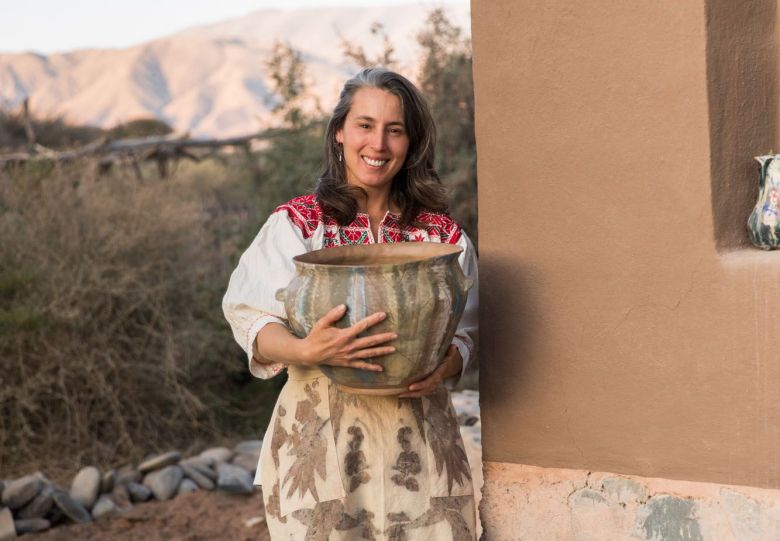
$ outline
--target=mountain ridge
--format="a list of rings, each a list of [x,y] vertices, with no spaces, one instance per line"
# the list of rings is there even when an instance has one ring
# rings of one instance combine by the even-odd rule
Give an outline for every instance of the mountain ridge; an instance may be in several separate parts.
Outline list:
[[[399,70],[414,79],[418,70],[419,50],[416,38],[433,6],[409,4],[376,7],[308,8],[286,11],[271,9],[254,11],[244,16],[189,28],[124,49],[85,49],[47,55],[35,53],[0,53],[0,108],[14,108],[29,96],[33,111],[40,116],[61,116],[71,122],[106,127],[141,117],[157,117],[171,124],[175,130],[197,136],[230,136],[256,131],[274,122],[272,111],[277,100],[265,66],[275,41],[284,41],[300,52],[305,60],[311,92],[326,106],[333,103],[344,80],[356,71],[356,66],[344,60],[341,39],[364,46],[369,55],[381,49],[381,39],[370,31],[372,24],[379,21],[394,45]],[[451,21],[462,29],[465,35],[470,35],[468,4],[440,6]]]

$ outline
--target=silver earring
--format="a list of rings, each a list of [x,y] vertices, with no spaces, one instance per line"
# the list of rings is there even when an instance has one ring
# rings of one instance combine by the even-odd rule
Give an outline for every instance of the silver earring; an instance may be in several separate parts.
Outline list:
[[[343,161],[343,147],[341,143],[338,143],[339,148],[338,157],[338,161],[341,162]]]

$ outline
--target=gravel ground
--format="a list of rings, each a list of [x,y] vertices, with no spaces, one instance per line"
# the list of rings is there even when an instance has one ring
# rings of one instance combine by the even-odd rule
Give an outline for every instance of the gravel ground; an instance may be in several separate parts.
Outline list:
[[[270,541],[270,536],[264,521],[254,525],[246,525],[251,518],[264,516],[261,493],[258,489],[254,494],[248,496],[232,495],[221,492],[199,491],[182,495],[164,502],[151,502],[137,505],[125,515],[89,524],[59,526],[41,534],[27,535],[20,538],[32,541],[188,541],[209,541],[220,540],[243,541]]]

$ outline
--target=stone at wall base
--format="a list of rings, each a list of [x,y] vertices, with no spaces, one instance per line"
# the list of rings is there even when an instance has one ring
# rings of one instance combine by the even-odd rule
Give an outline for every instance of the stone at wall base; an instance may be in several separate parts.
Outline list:
[[[484,469],[485,480],[480,512],[484,531],[483,540],[494,541],[522,539],[526,541],[546,541],[554,539],[581,541],[680,539],[695,541],[760,541],[775,539],[780,531],[780,491],[709,483],[648,478],[599,472],[539,467],[486,461]]]
[[[16,538],[17,535],[12,514],[9,508],[0,508],[0,541],[8,541]]]

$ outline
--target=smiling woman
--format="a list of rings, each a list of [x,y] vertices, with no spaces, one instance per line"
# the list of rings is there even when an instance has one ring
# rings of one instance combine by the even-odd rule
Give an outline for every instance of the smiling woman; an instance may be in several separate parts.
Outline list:
[[[232,276],[222,305],[235,337],[247,353],[250,371],[259,378],[269,378],[287,368],[289,378],[279,397],[265,438],[256,483],[262,484],[268,526],[273,539],[308,539],[473,540],[475,536],[475,506],[469,465],[448,390],[459,379],[473,353],[477,321],[477,287],[472,287],[453,340],[438,367],[394,396],[355,395],[344,391],[322,374],[320,364],[381,372],[383,364],[366,361],[395,352],[395,332],[372,332],[372,328],[386,318],[383,312],[371,314],[345,329],[337,326],[347,312],[344,304],[335,307],[312,326],[308,336],[294,336],[289,329],[284,305],[274,297],[276,291],[287,286],[295,272],[292,257],[318,249],[344,245],[405,242],[431,242],[457,245],[462,249],[458,261],[464,273],[476,282],[477,272],[473,246],[458,224],[447,215],[443,189],[433,165],[436,134],[430,111],[420,92],[405,78],[388,70],[365,69],[346,83],[326,131],[326,164],[314,194],[294,199],[276,209],[242,257]]]

